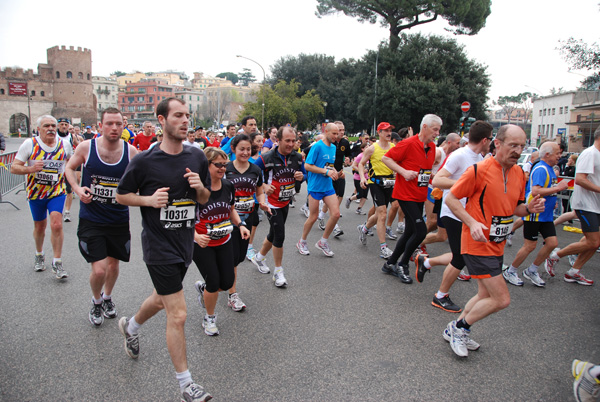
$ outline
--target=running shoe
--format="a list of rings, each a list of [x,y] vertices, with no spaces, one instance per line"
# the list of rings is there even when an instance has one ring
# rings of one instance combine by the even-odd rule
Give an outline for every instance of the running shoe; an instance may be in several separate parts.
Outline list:
[[[597,401],[600,396],[600,380],[591,375],[590,370],[595,366],[592,363],[575,359],[572,363],[572,374],[575,379],[573,385],[573,392],[577,402],[590,402]]]
[[[548,274],[552,277],[554,277],[555,273],[554,269],[559,260],[558,256],[554,257],[553,258],[553,254],[556,255],[556,251],[560,250],[556,247],[547,259],[546,258],[545,265],[545,269]]]
[[[307,218],[309,217],[310,213],[308,206],[305,203],[300,209],[300,210],[305,216]]]
[[[511,233],[510,232],[507,236],[506,240],[506,244],[510,247],[512,246],[512,240],[513,234]]]
[[[328,242],[323,243],[320,239],[315,245],[315,247],[321,250],[325,255],[329,257],[333,257],[334,255],[333,251],[330,248]]]
[[[236,293],[230,294],[228,298],[228,307],[230,307],[233,311],[238,312],[243,310],[247,307],[243,301],[242,301],[237,292]]]
[[[63,218],[64,222],[71,222],[71,220],[70,211],[65,211],[63,215]]]
[[[259,272],[264,274],[268,274],[270,273],[270,269],[269,268],[264,262],[264,260],[260,261],[258,260],[256,254],[251,260],[251,261],[257,268]]]
[[[348,209],[349,209],[349,208],[351,204],[351,199],[349,198],[347,198],[345,202],[345,208]]]
[[[104,321],[102,303],[100,304],[96,304],[92,302],[92,307],[89,313],[89,320],[92,325],[96,326],[100,326]]]
[[[393,232],[391,227],[386,227],[386,236],[388,239],[395,240],[399,237]]]
[[[384,273],[394,276],[398,277],[403,283],[410,284],[412,283],[412,279],[409,275],[408,267],[403,267],[399,265],[395,264],[389,264],[385,262],[381,269]]]
[[[450,339],[449,343],[454,353],[460,357],[468,357],[468,350],[465,342],[466,338],[465,336],[466,334],[464,329],[456,327],[456,321],[453,321],[448,324],[447,328],[450,334]]]
[[[213,315],[205,315],[202,324],[202,326],[206,335],[211,336],[219,335],[219,331],[217,326],[216,323],[217,315],[216,313]]]
[[[405,223],[403,222],[399,222],[401,223],[398,223],[396,231],[398,233],[403,234],[405,230]]]
[[[252,259],[255,255],[255,250],[252,248],[248,248],[246,255],[246,258],[250,261],[252,261]]]
[[[530,272],[528,268],[523,271],[523,276],[528,279],[536,286],[540,287],[544,287],[545,285],[545,280],[544,282],[537,271],[533,272]]]
[[[199,294],[197,298],[202,308],[205,308],[204,293],[206,287],[206,283],[203,280],[199,280],[195,282],[194,286],[198,293]]]
[[[127,353],[130,357],[134,359],[138,358],[139,354],[139,334],[132,335],[127,332],[128,324],[129,319],[126,317],[122,317],[118,323],[119,329],[125,339],[124,344],[125,349]]]
[[[307,247],[307,243],[302,241],[303,240],[299,240],[296,246],[300,254],[305,255],[309,255],[310,253],[309,249]]]
[[[417,282],[422,283],[426,272],[430,269],[426,268],[424,264],[426,259],[425,255],[421,254],[418,254],[416,259],[415,260],[416,272],[416,276]]]
[[[36,253],[34,263],[34,271],[36,272],[40,272],[45,270],[46,269],[45,264],[45,256],[43,255],[37,255]]]
[[[64,269],[62,263],[62,261],[57,261],[52,263],[52,271],[56,276],[57,279],[63,279],[68,278],[68,274]]]
[[[411,256],[410,261],[414,261],[416,257],[420,254],[428,255],[426,245],[421,244],[413,253]]]
[[[355,213],[359,215],[366,215],[366,212],[363,211],[362,208],[359,207],[357,208]]]
[[[568,255],[568,261],[570,266],[573,267],[574,264],[578,256],[578,254]]]
[[[288,283],[284,275],[284,274],[283,270],[279,270],[274,273],[273,278],[274,283],[276,287],[285,287],[289,284]]]
[[[324,230],[325,230],[326,224],[326,220],[323,218],[318,218],[318,225],[319,229]]]
[[[109,319],[113,319],[117,317],[117,313],[115,305],[111,297],[111,299],[103,299],[102,304],[103,313],[104,317],[108,318]]]
[[[393,251],[386,246],[382,248],[380,248],[380,254],[379,256],[384,259],[388,259],[393,253]]]
[[[470,338],[470,330],[464,330],[465,332],[465,336],[464,340],[468,351],[475,351],[479,349],[480,348],[480,344]],[[443,334],[443,338],[447,341],[450,342],[451,338],[450,331],[450,323],[444,330]]]
[[[462,269],[457,279],[461,281],[469,281],[471,278],[471,276],[466,273],[464,269]]]
[[[564,281],[567,282],[571,283],[575,283],[575,282],[579,284],[589,286],[593,285],[593,280],[590,280],[586,278],[580,273],[573,274],[569,274],[569,272],[566,272],[564,276]]]
[[[505,265],[503,268],[502,274],[504,278],[507,282],[516,286],[523,286],[523,282],[519,277],[517,272],[510,272],[509,267]]]
[[[181,402],[202,402],[211,400],[212,396],[206,392],[202,386],[198,384],[192,382],[187,384],[184,389],[181,395]]]
[[[432,302],[432,306],[439,308],[445,311],[454,313],[458,313],[462,312],[462,308],[461,308],[452,302],[453,301],[449,298],[449,294],[443,297],[444,298],[438,299],[435,294]]]
[[[338,224],[335,225],[333,232],[334,237],[338,237],[344,234],[343,230],[340,228]]]
[[[367,229],[363,226],[365,225],[359,225],[358,224],[357,229],[359,233],[359,241],[364,245],[368,244],[367,243],[367,232],[364,230]]]

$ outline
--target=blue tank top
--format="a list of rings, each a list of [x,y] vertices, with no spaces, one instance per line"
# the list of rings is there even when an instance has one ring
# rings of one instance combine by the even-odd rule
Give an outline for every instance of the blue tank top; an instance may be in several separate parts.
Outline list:
[[[114,164],[108,164],[102,161],[98,153],[96,143],[97,139],[92,139],[87,160],[82,169],[82,186],[88,187],[91,191],[93,196],[92,201],[90,204],[80,203],[80,212],[79,217],[96,223],[107,224],[120,224],[129,222],[129,212],[128,207],[118,204],[116,200],[116,193],[117,187],[130,161],[128,142],[123,141],[123,150],[121,160]]]

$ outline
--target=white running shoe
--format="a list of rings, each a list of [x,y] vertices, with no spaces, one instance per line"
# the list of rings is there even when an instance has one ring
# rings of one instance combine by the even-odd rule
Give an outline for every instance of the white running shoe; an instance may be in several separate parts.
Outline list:
[[[204,293],[206,286],[206,284],[204,280],[199,280],[195,282],[194,286],[198,293],[199,294],[197,298],[202,308],[205,308]]]
[[[52,263],[52,271],[55,275],[57,279],[64,279],[68,278],[68,274],[64,269],[62,263],[62,261],[57,261]]]
[[[216,325],[217,314],[215,312],[215,315],[205,315],[202,324],[202,326],[204,329],[205,334],[211,336],[219,335],[219,331],[217,326]]]
[[[334,255],[333,251],[330,248],[328,242],[323,243],[320,239],[315,245],[315,247],[316,247],[322,251],[325,255],[329,257],[333,257]]]
[[[302,241],[303,240],[299,240],[296,246],[300,254],[305,255],[309,255],[310,253],[309,249],[307,247],[307,243]]]
[[[461,357],[468,357],[468,350],[465,341],[465,336],[466,334],[464,329],[456,327],[456,321],[451,321],[447,327],[450,333],[450,345],[452,349],[455,354]]]
[[[300,211],[304,214],[306,218],[308,218],[310,213],[308,206],[306,204],[302,204],[304,205],[300,208]]]
[[[474,351],[479,349],[480,348],[480,344],[470,338],[470,330],[464,330],[465,332],[465,339],[464,339],[466,347],[467,347],[468,351]],[[451,338],[450,331],[450,324],[448,324],[448,326],[444,329],[443,336],[446,341],[450,342]]]
[[[36,272],[40,272],[45,270],[46,269],[45,264],[45,256],[43,255],[37,255],[36,253],[34,263],[34,271]]]
[[[529,269],[525,269],[523,272],[523,276],[528,279],[536,286],[540,287],[544,287],[545,285],[545,281],[543,280],[542,279],[537,271],[533,272],[529,272]]]
[[[357,229],[359,233],[359,241],[362,243],[360,244],[366,245],[367,243],[367,232],[364,231],[364,225],[359,225],[358,224]]]
[[[380,249],[380,257],[384,259],[388,259],[392,254],[393,253],[391,249],[390,250],[387,246],[385,247]]]
[[[399,222],[397,226],[396,232],[400,234],[403,234],[405,230],[405,223],[403,222]]]
[[[508,267],[502,271],[502,274],[505,280],[511,284],[515,285],[516,286],[523,286],[523,282],[519,277],[517,272],[511,272],[509,271],[509,267]]]
[[[242,301],[237,292],[236,293],[230,294],[228,298],[228,307],[232,308],[233,311],[238,312],[243,310],[247,307],[243,301]]]
[[[386,236],[388,239],[395,240],[399,237],[393,232],[391,227],[386,227]]]
[[[260,261],[258,260],[256,254],[251,260],[251,261],[257,268],[259,272],[264,274],[268,274],[270,273],[270,269],[269,268],[264,262],[264,260]]]
[[[275,272],[273,276],[273,280],[276,287],[285,287],[289,284],[288,283],[284,275],[284,273],[282,269],[280,270]]]

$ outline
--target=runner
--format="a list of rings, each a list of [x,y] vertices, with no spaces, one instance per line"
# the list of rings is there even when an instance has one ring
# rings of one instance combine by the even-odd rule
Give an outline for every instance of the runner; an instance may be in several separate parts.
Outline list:
[[[45,115],[37,120],[38,137],[26,139],[19,148],[11,168],[11,174],[27,175],[26,189],[30,208],[34,223],[33,237],[36,249],[34,268],[36,272],[45,271],[45,254],[43,248],[48,215],[50,216],[51,238],[53,253],[52,271],[58,279],[64,279],[68,277],[68,273],[64,270],[61,257],[64,238],[63,225],[63,209],[65,204],[66,192],[64,173],[66,162],[72,153],[71,144],[57,136],[57,121],[53,116]]]
[[[251,151],[251,155],[248,159],[250,163],[255,164],[261,153],[263,142],[263,137],[261,133],[257,131],[249,135],[250,140],[252,145]],[[251,232],[249,240],[248,249],[246,255],[246,257],[250,262],[255,254],[255,250],[253,246],[254,238],[256,231],[257,227],[261,221],[261,217],[259,215],[260,210],[255,209],[253,213],[256,216],[251,221],[250,226],[251,224]],[[255,195],[255,202],[258,202]]]
[[[455,354],[462,357],[468,357],[468,350],[477,350],[480,346],[470,338],[470,327],[476,322],[510,305],[510,296],[506,283],[501,275],[502,262],[506,237],[510,231],[514,215],[523,216],[544,211],[544,200],[537,196],[528,204],[524,204],[525,196],[525,177],[523,171],[516,165],[521,151],[526,147],[526,134],[520,127],[513,125],[504,125],[498,131],[495,141],[497,151],[495,157],[488,158],[470,167],[452,187],[445,201],[449,208],[463,223],[461,239],[461,250],[469,272],[478,281],[478,292],[466,305],[458,321],[451,321],[443,332],[444,339],[448,340]],[[479,202],[468,202],[464,208],[460,200],[465,197]]]
[[[546,261],[545,269],[551,276],[555,276],[554,269],[560,258],[574,254],[579,254],[571,269],[563,276],[566,282],[584,285],[592,285],[593,281],[586,278],[580,272],[583,266],[594,254],[600,246],[600,235],[599,231],[600,219],[600,127],[594,132],[594,144],[582,152],[579,156],[576,163],[575,186],[571,201],[571,207],[576,213],[581,223],[581,228],[584,236],[579,242],[573,243],[562,249],[553,251]]]
[[[539,287],[545,287],[545,281],[538,275],[538,268],[546,259],[558,244],[555,227],[553,220],[553,214],[557,199],[556,194],[568,187],[568,182],[564,180],[557,184],[557,177],[553,168],[557,163],[561,153],[559,145],[553,142],[544,142],[539,149],[540,162],[531,170],[529,177],[529,192],[527,196],[527,202],[537,195],[545,198],[545,210],[538,214],[532,214],[524,217],[524,244],[517,253],[513,262],[503,270],[503,276],[506,281],[516,286],[523,286],[523,281],[519,278],[517,269],[537,246],[538,233],[542,235],[544,243],[532,264],[523,271],[523,276]]]
[[[70,123],[70,119],[62,117],[58,119],[57,136],[61,138],[63,142],[69,143],[72,151],[74,151],[77,146],[80,142],[80,138],[72,134],[74,131],[74,127]],[[70,211],[73,199],[73,194],[72,189],[70,183],[66,180],[64,180],[65,187],[66,191],[66,196],[63,214],[63,218],[64,222],[71,222]],[[70,156],[70,154],[67,158],[67,161]]]
[[[286,126],[281,126],[277,133],[278,145],[272,150],[260,156],[256,164],[262,171],[266,182],[265,191],[268,196],[267,203],[272,213],[267,215],[270,226],[270,230],[259,252],[251,259],[261,273],[269,274],[270,270],[264,261],[269,251],[273,248],[273,257],[275,265],[273,280],[276,287],[286,287],[288,283],[285,277],[282,265],[283,253],[283,245],[285,238],[285,224],[289,209],[288,204],[294,193],[295,181],[300,181],[304,179],[305,172],[302,160],[302,156],[293,150],[296,139],[296,134],[293,128]]]
[[[436,154],[436,147],[432,141],[439,133],[442,123],[442,119],[432,113],[423,117],[420,127],[420,133],[401,142],[395,147],[389,150],[382,158],[382,162],[397,174],[393,191],[393,198],[398,200],[405,217],[405,231],[397,243],[394,251],[382,268],[383,272],[398,277],[403,283],[412,284],[412,279],[409,275],[408,265],[410,257],[425,237],[427,233],[427,228],[423,218],[423,205],[427,195],[427,190]]]
[[[66,169],[66,176],[80,200],[78,235],[80,252],[87,262],[91,263],[90,284],[92,292],[92,306],[88,318],[93,325],[100,326],[106,317],[111,319],[117,316],[116,308],[111,296],[115,284],[119,274],[119,260],[129,262],[130,248],[129,214],[128,207],[120,205],[116,202],[116,188],[131,158],[137,154],[137,150],[131,145],[121,140],[123,124],[121,112],[115,108],[108,108],[102,111],[100,129],[103,135],[97,139],[86,140],[78,146]],[[75,169],[83,164],[81,187],[77,179]]]
[[[451,253],[447,253],[439,257],[427,258],[422,254],[415,259],[417,281],[422,282],[425,274],[432,266],[441,265],[446,266],[439,289],[433,299],[432,305],[445,311],[459,313],[463,309],[453,303],[449,296],[449,290],[459,276],[465,264],[461,251],[461,243],[462,223],[447,206],[445,202],[452,186],[470,166],[483,160],[483,155],[487,154],[492,140],[493,128],[491,124],[480,120],[472,123],[469,132],[470,140],[466,146],[457,150],[450,155],[444,165],[433,179],[433,186],[444,190],[441,212],[441,220],[447,231]],[[466,199],[460,199],[462,206],[466,205]]]
[[[139,327],[161,310],[166,310],[166,342],[184,401],[205,401],[212,398],[201,386],[193,382],[187,363],[184,327],[187,313],[182,283],[188,267],[192,260],[196,203],[205,204],[210,197],[208,169],[208,163],[203,151],[191,146],[184,147],[182,142],[186,137],[189,119],[189,113],[184,101],[176,98],[168,98],[161,101],[156,108],[157,118],[163,129],[164,140],[148,151],[138,154],[129,164],[119,184],[117,191],[117,202],[122,205],[139,206],[142,214],[142,244],[144,259],[155,289],[132,318],[122,317],[119,322],[119,328],[125,339],[125,350],[130,357],[136,359],[139,354]]]
[[[328,240],[340,217],[339,204],[332,181],[337,180],[339,175],[343,176],[343,169],[339,173],[334,164],[336,156],[336,140],[339,134],[339,126],[333,123],[328,123],[324,131],[324,138],[313,146],[307,157],[305,167],[308,172],[308,178],[307,182],[310,214],[304,225],[302,235],[296,246],[301,255],[310,255],[306,240],[317,218],[321,199],[330,210],[330,215],[322,237],[314,246],[319,249],[328,257],[333,257],[335,253],[329,248]]]
[[[210,197],[206,203],[199,205],[197,216],[193,259],[203,278],[195,283],[195,287],[199,294],[198,298],[201,305],[207,309],[202,324],[205,334],[212,336],[220,334],[216,324],[217,316],[215,309],[219,292],[228,290],[233,286],[235,278],[234,267],[237,263],[236,259],[239,258],[239,244],[231,240],[234,227],[238,227],[239,231],[237,235],[242,239],[247,239],[250,233],[241,220],[234,206],[236,202],[235,189],[234,185],[224,177],[228,165],[227,154],[219,148],[209,147],[204,150],[209,163],[209,170],[211,182],[211,192]],[[227,304],[231,305],[231,295]]]

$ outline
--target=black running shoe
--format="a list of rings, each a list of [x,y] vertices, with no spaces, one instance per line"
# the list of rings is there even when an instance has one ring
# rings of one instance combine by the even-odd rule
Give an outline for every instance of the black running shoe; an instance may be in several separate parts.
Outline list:
[[[426,259],[425,255],[421,254],[418,254],[416,259],[415,260],[416,272],[416,276],[417,282],[422,283],[424,278],[425,274],[428,270],[424,265],[425,259]]]
[[[434,296],[433,300],[431,304],[435,307],[439,308],[445,311],[454,313],[458,313],[462,312],[462,309],[458,306],[454,304],[451,300],[448,295],[444,296],[443,298],[439,299],[434,295]]]
[[[404,267],[394,264],[384,263],[381,270],[385,273],[396,277],[400,279],[404,283],[411,284],[412,280],[408,273],[408,267]]]

